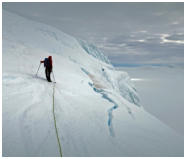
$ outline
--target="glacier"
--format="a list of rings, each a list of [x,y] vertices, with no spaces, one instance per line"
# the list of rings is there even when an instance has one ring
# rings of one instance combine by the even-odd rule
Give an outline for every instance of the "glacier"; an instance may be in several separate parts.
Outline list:
[[[41,67],[38,73],[38,77],[35,76],[40,60],[51,55],[53,58],[53,71],[56,79],[55,90],[55,107],[56,123],[59,135],[63,156],[78,157],[93,157],[101,156],[105,157],[120,156],[126,157],[131,156],[135,157],[140,156],[183,156],[184,152],[183,148],[184,143],[183,138],[159,120],[147,112],[140,103],[140,99],[138,93],[130,79],[129,75],[125,72],[117,70],[111,65],[107,57],[98,49],[93,45],[81,40],[79,40],[51,26],[30,20],[10,12],[3,9],[2,23],[3,31],[2,37],[3,41],[2,50],[2,117],[2,153],[4,157],[32,157],[36,156],[43,157],[55,157],[60,156],[55,130],[54,121],[52,113],[53,83],[49,83],[45,80],[44,67]]]

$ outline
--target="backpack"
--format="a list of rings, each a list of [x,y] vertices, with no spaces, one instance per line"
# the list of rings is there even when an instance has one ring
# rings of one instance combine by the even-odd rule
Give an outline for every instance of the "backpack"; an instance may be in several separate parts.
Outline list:
[[[45,58],[44,63],[44,67],[50,67],[50,62],[48,58]]]

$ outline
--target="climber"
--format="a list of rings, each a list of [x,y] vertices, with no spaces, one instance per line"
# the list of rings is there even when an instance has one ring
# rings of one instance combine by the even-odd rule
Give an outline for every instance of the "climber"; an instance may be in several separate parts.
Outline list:
[[[48,82],[52,82],[50,78],[50,75],[52,71],[52,56],[48,56],[50,57],[46,58],[42,61],[40,61],[40,63],[44,63],[45,70],[46,78]]]

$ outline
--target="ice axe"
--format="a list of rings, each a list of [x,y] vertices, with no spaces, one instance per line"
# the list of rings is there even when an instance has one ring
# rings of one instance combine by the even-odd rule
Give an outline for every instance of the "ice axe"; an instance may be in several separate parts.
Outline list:
[[[36,78],[41,65],[41,63],[40,62],[36,75]]]

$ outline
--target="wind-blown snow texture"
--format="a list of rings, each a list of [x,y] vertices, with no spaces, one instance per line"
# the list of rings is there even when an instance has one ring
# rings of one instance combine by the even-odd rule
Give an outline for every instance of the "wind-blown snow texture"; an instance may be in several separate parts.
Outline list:
[[[55,93],[55,112],[59,136],[62,148],[63,156],[183,156],[183,139],[172,130],[157,119],[145,111],[139,103],[139,97],[127,74],[121,71],[117,71],[110,65],[108,60],[94,47],[84,42],[78,41],[74,38],[52,27],[26,19],[3,10],[3,109],[3,137],[3,156],[60,156],[59,152],[52,113],[52,84],[45,81],[44,67],[40,68],[37,79],[35,76],[40,60],[50,55],[53,55],[55,81],[57,81]]]

